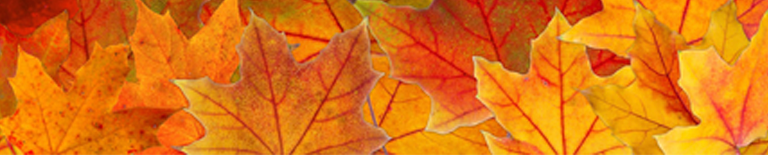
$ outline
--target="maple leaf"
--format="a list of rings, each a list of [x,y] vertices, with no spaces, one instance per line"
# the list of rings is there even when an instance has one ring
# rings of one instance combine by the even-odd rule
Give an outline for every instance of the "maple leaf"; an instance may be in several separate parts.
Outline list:
[[[2,129],[0,129],[0,154],[9,154],[7,155],[14,154],[12,155],[18,154],[15,152],[20,152],[19,150],[8,141],[7,141],[5,136],[2,133]]]
[[[372,70],[370,62],[369,40],[363,24],[331,39],[329,46],[320,53],[317,59],[305,64],[298,64],[288,51],[285,35],[279,34],[262,19],[252,14],[251,22],[244,32],[238,51],[242,59],[241,68],[241,80],[233,84],[226,85],[214,83],[208,78],[193,80],[178,80],[174,81],[182,90],[191,103],[189,109],[205,126],[207,133],[202,139],[183,148],[185,152],[194,154],[207,153],[323,154],[342,153],[369,153],[379,148],[389,139],[383,131],[365,123],[361,115],[361,104],[381,74]]]
[[[747,146],[743,148],[739,149],[742,154],[767,154],[768,152],[768,138],[762,138],[757,140],[756,140],[751,143]]]
[[[695,125],[698,121],[689,110],[689,102],[688,97],[678,85],[680,74],[677,51],[687,49],[685,41],[681,36],[656,20],[655,15],[640,5],[636,5],[637,10],[634,27],[637,38],[629,51],[631,58],[631,66],[637,77],[637,81],[627,87],[616,86],[592,87],[582,92],[591,103],[595,112],[611,129],[616,136],[630,146],[636,154],[662,154],[661,150],[652,136],[665,133],[675,127]]]
[[[744,31],[748,37],[752,38],[756,32],[759,26],[761,19],[768,8],[768,1],[758,0],[738,0],[733,2],[737,4],[738,19],[743,26]]]
[[[241,22],[246,23],[251,10],[258,16],[263,18],[277,30],[286,34],[289,43],[299,45],[295,49],[291,51],[299,62],[306,62],[315,58],[318,54],[320,50],[324,48],[332,36],[336,34],[352,28],[362,21],[362,17],[348,0],[326,0],[316,1],[294,0],[283,0],[281,1],[241,1],[240,12]],[[222,0],[214,0],[203,2],[207,0],[194,0],[191,6],[199,8],[199,10],[182,10],[186,14],[181,14],[173,17],[181,17],[181,20],[186,21],[195,22],[199,14],[200,21],[206,24],[211,15],[211,10],[215,10],[220,5]],[[375,53],[382,53],[371,37],[372,46],[371,50]],[[195,27],[190,25],[189,29],[181,29],[187,33],[194,33],[188,31],[195,31]],[[198,7],[198,2],[203,4]],[[417,2],[426,0],[414,0]],[[181,25],[186,25],[186,23],[181,23]]]
[[[40,58],[47,74],[52,76],[53,80],[58,84],[60,84],[68,79],[61,79],[67,77],[61,77],[57,75],[61,69],[61,65],[69,54],[70,45],[69,38],[69,34],[67,30],[67,25],[68,13],[64,12],[42,24],[38,29],[28,36],[18,37],[12,34],[4,27],[0,28],[0,44],[2,44],[2,49],[0,49],[2,60],[0,79],[0,108],[0,117],[9,115],[15,110],[16,98],[6,78],[15,75],[18,50],[23,49],[33,56]]]
[[[734,65],[730,65],[722,59],[714,49],[685,51],[680,54],[680,64],[681,76],[679,84],[691,97],[692,112],[702,120],[698,126],[674,129],[665,134],[656,137],[662,150],[668,154],[692,153],[697,154],[739,154],[739,149],[748,145],[758,138],[763,137],[768,133],[768,121],[765,117],[768,113],[764,103],[768,98],[764,94],[768,93],[766,85],[768,80],[768,66],[764,65],[768,54],[764,48],[768,40],[768,19],[764,18],[761,22],[762,25],[750,44],[741,55]],[[707,148],[696,148],[691,146],[701,146],[706,144]]]
[[[596,49],[587,47],[587,53],[592,70],[596,75],[601,76],[609,76],[613,74],[620,69],[630,64],[630,60],[626,58],[619,56],[614,53],[604,49]]]
[[[117,94],[129,69],[127,65],[128,46],[116,45],[103,49],[96,43],[94,51],[87,63],[75,73],[77,77],[75,84],[71,89],[65,92],[50,77],[46,75],[40,61],[25,52],[20,52],[18,59],[18,71],[15,77],[9,79],[19,103],[17,113],[0,121],[0,126],[13,144],[27,154],[76,154],[80,153],[89,154],[111,154],[137,152],[145,147],[157,144],[154,133],[157,128],[173,110],[146,109],[135,109],[116,112],[111,112],[111,107],[115,103]]]
[[[621,56],[626,56],[628,48],[632,45],[635,38],[634,31],[632,24],[635,14],[635,10],[633,4],[633,0],[603,0],[604,10],[582,20],[577,23],[574,28],[562,35],[561,39],[572,42],[583,43],[589,46],[602,49],[607,49]],[[643,6],[656,13],[659,21],[684,37],[688,43],[698,43],[704,35],[709,24],[710,13],[726,2],[726,0],[698,1],[684,0],[638,0]]]
[[[430,98],[417,85],[407,84],[391,78],[381,78],[371,92],[369,103],[371,107],[367,104],[363,107],[365,112],[364,116],[366,121],[384,129],[389,135],[393,137],[385,146],[387,153],[396,154],[489,154],[488,146],[485,143],[483,136],[479,131],[483,130],[496,135],[505,135],[506,131],[493,119],[488,120],[474,127],[468,128],[460,128],[448,134],[438,134],[426,131],[424,129],[428,123],[431,104]],[[387,73],[389,72],[389,61],[385,55],[373,55],[373,65],[374,69]],[[382,149],[376,153],[384,153]],[[371,119],[371,116],[375,117],[375,121]],[[372,112],[376,115],[371,115]]]
[[[187,106],[187,101],[179,88],[168,80],[175,79],[194,79],[209,76],[216,82],[223,83],[229,83],[229,78],[237,67],[238,61],[234,47],[239,42],[244,26],[238,21],[232,19],[238,19],[237,8],[237,0],[229,0],[217,11],[208,25],[188,41],[179,30],[169,14],[161,15],[154,13],[141,2],[137,0],[140,5],[135,33],[131,36],[130,41],[135,57],[137,83],[129,82],[123,88],[116,109],[136,107],[179,108]]]
[[[694,48],[699,49],[706,49],[710,47],[714,47],[721,57],[729,64],[733,64],[743,50],[743,49],[747,47],[749,43],[748,39],[741,24],[737,18],[737,9],[735,3],[728,2],[719,9],[713,12],[711,16],[712,17],[708,31],[704,37],[702,42],[703,43]]]
[[[50,19],[58,16],[65,10],[71,13],[79,11],[74,0],[38,0],[34,1],[20,0],[5,0],[2,5],[0,5],[0,21],[3,25],[7,26],[8,30],[14,34],[20,36],[26,36],[32,34],[40,26]]]
[[[627,85],[633,81],[634,77],[629,69],[622,69],[609,78],[600,78],[591,72],[584,45],[560,41],[556,37],[571,27],[561,13],[557,10],[554,17],[539,37],[533,41],[531,71],[524,75],[519,73],[506,70],[500,62],[492,62],[482,57],[474,57],[475,67],[475,75],[478,79],[478,98],[493,112],[501,125],[511,133],[513,139],[507,138],[499,138],[486,134],[486,139],[492,154],[630,154],[629,149],[615,138],[603,123],[598,122],[598,118],[593,112],[585,97],[579,94],[578,90],[594,85],[609,84],[616,84]]]
[[[407,83],[419,84],[431,97],[434,104],[427,130],[445,134],[461,126],[471,126],[490,118],[492,114],[474,97],[476,93],[476,80],[472,75],[472,56],[481,56],[496,61],[501,61],[506,68],[517,71],[527,70],[530,46],[528,42],[537,35],[545,26],[556,6],[564,9],[569,15],[568,20],[575,21],[601,9],[597,1],[570,2],[566,1],[489,1],[435,0],[427,10],[417,10],[407,7],[390,7],[379,1],[356,1],[356,7],[364,14],[370,14],[370,26],[373,33],[392,61],[392,76]]]
[[[64,72],[60,72],[62,77],[68,76],[67,79],[75,79],[74,72],[88,60],[93,51],[90,51],[96,43],[107,46],[117,44],[128,43],[128,36],[132,33],[135,28],[136,18],[136,3],[132,0],[78,0],[76,4],[80,11],[74,12],[68,24],[71,40],[71,49],[70,54],[66,61],[62,64]],[[72,80],[62,83],[64,89],[70,88]]]

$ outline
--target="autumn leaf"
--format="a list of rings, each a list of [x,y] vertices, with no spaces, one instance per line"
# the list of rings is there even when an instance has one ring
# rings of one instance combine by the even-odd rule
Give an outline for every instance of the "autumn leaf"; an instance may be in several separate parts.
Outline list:
[[[634,27],[637,37],[634,44],[628,51],[631,56],[631,66],[637,77],[637,81],[627,87],[616,86],[592,87],[582,92],[590,102],[595,112],[611,129],[616,136],[630,146],[635,154],[663,154],[652,136],[665,133],[675,127],[695,125],[698,121],[689,110],[689,102],[688,97],[678,85],[677,81],[680,77],[678,51],[687,49],[685,41],[681,36],[656,20],[655,15],[650,11],[637,4],[637,10]]]
[[[23,51],[19,52],[18,71],[16,76],[9,79],[19,102],[17,113],[0,121],[0,127],[14,146],[18,146],[26,154],[112,154],[136,152],[146,147],[158,143],[155,137],[156,126],[160,125],[173,110],[147,109],[135,109],[116,112],[111,112],[111,107],[115,103],[117,94],[129,69],[127,65],[128,46],[111,46],[105,49],[96,44],[94,51],[87,63],[75,73],[77,79],[73,88],[65,92],[46,74],[40,61]]]
[[[0,154],[5,154],[9,155],[13,154],[13,155],[17,154],[17,152],[21,153],[18,149],[9,142],[7,141],[5,136],[3,135],[2,134],[2,129],[0,129]]]
[[[737,9],[735,3],[729,2],[716,11],[712,12],[710,25],[707,33],[703,39],[702,44],[698,45],[695,49],[705,49],[713,47],[726,62],[730,64],[734,63],[741,53],[748,45],[749,41],[741,24],[737,18]]]
[[[51,76],[56,83],[59,84],[70,79],[60,79],[65,77],[59,77],[58,73],[61,69],[61,65],[69,55],[70,44],[69,39],[69,34],[67,29],[67,25],[68,16],[66,11],[44,23],[30,35],[26,36],[18,37],[12,34],[6,29],[0,27],[0,40],[3,63],[0,67],[3,73],[0,76],[0,101],[0,117],[10,115],[15,109],[16,100],[13,92],[6,78],[15,75],[17,58],[19,48],[23,49],[35,57],[39,58],[42,62],[46,73]]]
[[[564,1],[478,1],[436,0],[428,9],[422,10],[406,7],[390,7],[383,3],[375,1],[356,1],[356,7],[364,14],[370,14],[370,25],[372,32],[392,61],[392,76],[407,83],[419,84],[431,97],[435,105],[426,130],[442,133],[447,133],[461,126],[472,126],[493,116],[474,96],[476,92],[476,80],[472,75],[472,56],[481,56],[496,61],[500,61],[509,69],[517,71],[527,71],[528,58],[530,47],[527,43],[545,28],[546,22],[550,19],[555,7],[559,7],[569,13],[568,20],[575,21],[601,9],[597,1],[568,2]]]
[[[59,73],[68,73],[59,76],[69,76],[69,79],[75,79],[73,74],[78,68],[84,64],[93,52],[91,50],[96,43],[107,46],[117,44],[128,43],[128,36],[132,33],[135,28],[136,18],[136,3],[132,0],[78,0],[76,4],[80,11],[72,12],[73,15],[68,24],[71,40],[71,50],[68,59],[64,62],[63,67],[64,71]],[[70,83],[62,83],[65,89],[72,85],[70,80]]]
[[[743,154],[768,154],[768,138],[762,138],[754,141],[747,146],[743,148],[740,148],[740,152]]]
[[[738,0],[733,2],[736,3],[738,11],[738,19],[743,26],[745,32],[748,37],[752,38],[755,33],[757,32],[761,19],[768,8],[768,1],[758,0]]]
[[[139,155],[185,155],[185,153],[179,151],[172,148],[164,147],[152,147],[136,154]]]
[[[18,41],[17,37],[10,32],[6,27],[0,25],[0,118],[7,116],[11,114],[15,111],[16,103],[16,99],[12,89],[6,77],[13,77],[16,72],[16,65]]]
[[[586,98],[578,93],[578,89],[584,89],[592,85],[611,84],[627,85],[635,79],[629,69],[622,69],[609,78],[600,78],[591,72],[584,45],[560,41],[556,37],[572,27],[560,12],[556,11],[555,16],[538,38],[533,41],[531,71],[524,75],[519,73],[506,70],[500,62],[493,62],[481,57],[474,57],[475,67],[475,75],[478,79],[478,98],[493,112],[501,125],[511,133],[512,138],[499,138],[486,134],[486,139],[492,154],[630,154],[629,149],[615,138],[604,124],[598,121],[598,117],[593,112]]]
[[[635,16],[635,10],[633,4],[633,0],[603,0],[604,10],[597,13],[578,22],[572,29],[561,36],[562,40],[583,43],[594,48],[607,49],[621,56],[627,56],[627,51],[633,43],[635,37],[632,23]],[[694,1],[688,0],[638,0],[638,2],[656,14],[660,22],[670,27],[670,29],[682,35],[688,43],[698,43],[704,35],[709,24],[710,13],[726,2],[726,0]]]
[[[319,54],[317,59],[308,63],[298,64],[289,53],[285,36],[278,33],[263,20],[252,14],[251,22],[244,32],[242,42],[237,46],[242,59],[240,71],[241,80],[233,84],[226,85],[214,83],[208,78],[193,80],[177,80],[173,82],[182,89],[191,104],[188,110],[201,121],[206,129],[206,136],[182,150],[192,154],[252,153],[287,154],[332,154],[369,153],[379,148],[389,139],[384,132],[365,122],[361,115],[361,105],[380,75],[371,69],[369,48],[370,42],[363,25],[332,38],[328,47]]]
[[[0,23],[6,26],[10,33],[20,36],[26,36],[31,34],[38,29],[38,27],[50,19],[60,15],[65,10],[72,14],[78,11],[78,8],[74,0],[37,0],[33,1],[23,0],[4,0],[2,5],[0,5]]]
[[[682,153],[695,154],[739,154],[739,148],[745,147],[757,139],[764,137],[768,131],[768,112],[763,101],[768,100],[765,95],[768,91],[766,86],[768,79],[768,66],[764,66],[768,52],[764,50],[767,43],[768,19],[764,18],[761,22],[761,26],[751,43],[745,50],[734,65],[730,65],[720,57],[713,48],[701,51],[685,51],[680,54],[680,64],[681,76],[679,84],[691,97],[691,105],[694,114],[701,119],[701,123],[695,127],[676,128],[663,135],[656,137],[662,150],[668,154],[678,154]],[[706,144],[707,148],[697,148],[691,146],[701,146]]]
[[[435,0],[375,0],[385,2],[390,5],[395,6],[409,6],[413,7],[417,9],[425,9],[429,7],[433,2]],[[358,0],[352,0],[353,3]],[[366,16],[368,15],[363,15]]]
[[[587,47],[587,53],[592,70],[596,75],[601,76],[609,76],[615,73],[615,72],[628,65],[630,65],[630,60],[626,58],[619,56],[614,53],[604,49],[596,49]]]
[[[127,82],[121,92],[118,103],[115,108],[120,109],[136,107],[175,108],[187,107],[187,102],[180,89],[170,82],[171,79],[192,79],[210,76],[215,82],[224,83],[229,83],[229,78],[237,67],[238,63],[234,47],[242,33],[243,24],[234,19],[238,19],[236,0],[229,0],[215,15],[210,23],[189,41],[185,37],[179,30],[169,14],[160,15],[153,12],[143,4],[139,5],[139,10],[135,33],[131,36],[130,41],[135,58],[137,82]],[[137,0],[137,4],[142,2]]]
[[[297,0],[263,1],[241,0],[239,10],[243,23],[247,22],[250,11],[263,18],[278,31],[285,33],[290,44],[299,44],[296,49],[291,51],[299,62],[306,62],[315,58],[321,49],[325,47],[327,43],[333,35],[352,28],[362,21],[362,17],[348,0],[333,0],[313,1]],[[185,14],[181,15],[181,20],[188,21],[194,21],[190,19],[197,19],[199,14],[199,20],[206,24],[209,19],[211,10],[216,10],[223,0],[212,0],[201,4],[200,9],[193,12],[189,11]],[[372,50],[376,53],[382,53],[377,45],[372,43]],[[187,31],[195,31],[194,27],[189,27],[189,29],[181,29],[187,33],[193,33]],[[197,3],[203,2],[200,0],[195,0],[193,7],[197,7]],[[372,38],[371,42],[376,43]],[[179,23],[185,25],[188,23]]]
[[[364,116],[365,120],[385,130],[392,138],[385,146],[387,153],[392,154],[491,154],[480,131],[483,130],[491,133],[495,135],[506,135],[506,131],[497,123],[495,119],[490,119],[474,127],[468,128],[460,128],[448,134],[438,134],[426,131],[424,129],[428,123],[431,104],[430,98],[417,85],[407,84],[391,78],[381,78],[374,87],[370,95],[370,107],[367,103],[363,108],[365,112]],[[384,73],[389,73],[389,61],[385,55],[373,55],[373,68]],[[375,115],[375,121],[370,118]],[[383,153],[382,149],[376,153]]]

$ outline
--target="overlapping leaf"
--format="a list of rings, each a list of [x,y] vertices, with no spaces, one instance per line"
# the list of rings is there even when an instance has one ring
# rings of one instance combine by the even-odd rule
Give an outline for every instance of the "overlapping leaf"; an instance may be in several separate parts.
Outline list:
[[[575,21],[601,9],[597,1],[570,2],[566,1],[488,1],[436,0],[427,10],[421,10],[405,7],[391,7],[381,2],[369,1],[359,1],[355,3],[362,14],[370,14],[371,29],[384,50],[388,53],[392,63],[392,76],[399,80],[420,85],[435,102],[427,130],[443,133],[449,132],[460,126],[471,126],[492,117],[490,112],[474,97],[476,93],[476,80],[472,75],[473,70],[471,56],[482,56],[491,60],[502,62],[506,68],[518,71],[527,70],[529,52],[530,48],[529,41],[538,35],[552,16],[555,7],[560,7],[568,13],[568,20]]]
[[[6,116],[12,113],[15,108],[15,104],[16,100],[13,92],[6,78],[14,75],[16,71],[17,56],[18,54],[17,50],[21,48],[31,55],[38,58],[42,61],[45,71],[58,85],[65,81],[71,81],[71,79],[61,79],[67,77],[62,77],[58,76],[58,72],[62,70],[61,66],[68,56],[70,47],[69,34],[67,27],[68,14],[64,12],[42,24],[38,29],[28,36],[18,37],[12,34],[4,27],[0,29],[0,44],[2,44],[2,49],[0,49],[2,53],[2,65],[0,65],[1,72],[0,77],[0,116]]]
[[[699,126],[674,129],[663,135],[657,137],[660,146],[665,153],[670,154],[690,153],[695,154],[739,154],[739,148],[745,147],[757,139],[765,136],[768,131],[768,113],[765,102],[768,98],[765,94],[768,93],[768,66],[765,65],[768,54],[764,48],[768,43],[768,18],[761,21],[761,26],[751,43],[732,67],[722,59],[715,50],[711,48],[703,51],[688,51],[680,53],[680,66],[681,74],[680,85],[691,97],[691,105],[694,114],[702,120]],[[692,147],[704,145],[708,147],[702,148]]]
[[[593,112],[586,98],[578,93],[578,89],[584,89],[592,85],[611,84],[627,85],[635,79],[628,68],[622,69],[609,78],[600,78],[591,72],[584,45],[559,41],[556,37],[572,27],[558,11],[548,26],[538,38],[533,41],[531,71],[524,75],[516,72],[511,72],[503,68],[499,62],[491,62],[481,57],[475,57],[475,75],[478,79],[478,97],[496,116],[501,125],[511,133],[512,138],[499,138],[486,134],[486,139],[492,153],[497,154],[630,154],[629,149],[615,138],[608,129]]]
[[[749,42],[741,23],[737,20],[737,9],[735,3],[727,3],[719,9],[713,12],[711,16],[712,17],[707,34],[704,36],[702,44],[698,45],[697,49],[705,49],[713,47],[726,62],[730,64],[734,63],[744,49],[748,46]]]
[[[210,22],[189,41],[184,36],[179,30],[169,14],[162,16],[153,12],[143,4],[139,6],[138,20],[136,32],[131,36],[131,43],[135,58],[137,83],[129,82],[123,87],[117,107],[118,109],[136,107],[180,108],[187,106],[187,101],[179,88],[168,80],[175,79],[192,79],[210,76],[215,82],[224,83],[229,83],[229,78],[238,66],[238,59],[236,55],[235,46],[239,41],[244,26],[239,22],[239,16],[237,12],[237,0],[228,0],[214,15]]]
[[[128,43],[128,37],[135,28],[136,16],[136,3],[132,0],[78,0],[77,6],[80,8],[78,12],[74,14],[73,18],[69,21],[68,27],[71,35],[71,53],[67,60],[63,65],[64,69],[69,71],[64,73],[72,73],[85,63],[92,53],[93,46],[97,43],[104,45],[110,45],[124,43]],[[72,74],[65,74],[64,76],[75,76]],[[64,83],[65,89],[68,83]]]
[[[8,31],[16,35],[25,36],[33,33],[40,26],[51,18],[53,18],[59,15],[66,10],[71,15],[78,11],[76,0],[38,0],[34,1],[20,0],[5,0],[0,7],[0,24],[5,25]]]
[[[10,81],[19,103],[17,113],[0,121],[0,127],[11,142],[26,154],[112,154],[138,152],[146,147],[158,144],[155,135],[156,127],[162,123],[173,110],[141,109],[135,109],[116,112],[111,112],[111,108],[115,103],[117,94],[129,69],[127,65],[127,46],[113,46],[103,49],[97,44],[88,62],[76,73],[77,80],[71,90],[64,91],[46,74],[40,61],[25,52],[20,52],[18,67],[19,72]]]
[[[369,153],[381,147],[389,138],[380,130],[364,122],[361,113],[361,105],[381,74],[373,71],[370,62],[369,39],[363,25],[335,37],[314,61],[304,64],[298,64],[288,51],[285,36],[279,34],[263,20],[252,15],[251,22],[244,32],[242,42],[237,46],[242,58],[241,69],[241,80],[233,84],[226,85],[213,83],[209,78],[193,80],[178,80],[173,82],[180,87],[191,104],[189,109],[204,125],[207,131],[204,138],[182,149],[186,152],[194,154],[210,153],[317,154]]]
[[[751,38],[753,37],[757,30],[764,13],[768,8],[768,1],[758,0],[735,0],[734,3],[736,3],[738,11],[738,19],[743,25],[744,30],[747,36]]]
[[[690,113],[688,96],[682,91],[677,82],[680,77],[678,57],[678,51],[688,48],[682,37],[656,20],[655,15],[640,5],[636,5],[637,11],[634,26],[637,38],[629,51],[631,58],[632,68],[637,76],[637,81],[627,87],[615,86],[593,87],[583,92],[590,102],[595,112],[612,130],[615,135],[630,146],[636,154],[658,154],[662,153],[652,136],[665,133],[675,127],[682,126],[694,125],[699,121]]]
[[[561,38],[568,41],[583,43],[596,48],[608,49],[621,56],[626,56],[629,48],[635,39],[634,30],[632,26],[635,15],[633,0],[603,0],[604,9],[600,12],[596,13],[592,16],[586,18],[575,25],[573,29],[563,35]],[[642,5],[655,13],[660,22],[670,27],[674,31],[682,35],[688,43],[698,43],[704,35],[709,24],[710,13],[715,10],[726,2],[726,0],[694,1],[688,0],[643,0],[638,2]]]
[[[387,153],[392,154],[489,154],[488,147],[480,131],[482,130],[492,134],[501,136],[506,135],[506,131],[497,123],[495,119],[491,119],[474,127],[468,128],[461,128],[447,134],[438,134],[426,131],[424,129],[428,123],[431,104],[430,99],[417,85],[408,84],[389,78],[382,78],[378,82],[370,94],[370,103],[373,108],[367,105],[362,108],[366,111],[364,115],[366,120],[384,129],[392,138],[385,146]],[[389,63],[386,55],[373,55],[373,62],[374,69],[387,73],[389,72]],[[371,119],[371,111],[372,109],[375,117],[375,121]],[[383,153],[382,149],[376,153]]]

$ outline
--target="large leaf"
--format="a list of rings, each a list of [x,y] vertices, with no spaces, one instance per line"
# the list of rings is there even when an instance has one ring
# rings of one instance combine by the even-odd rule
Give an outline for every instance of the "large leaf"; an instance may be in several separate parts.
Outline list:
[[[765,110],[768,90],[766,86],[768,82],[768,66],[766,66],[768,54],[765,49],[768,42],[768,19],[764,18],[761,22],[761,26],[751,43],[738,59],[734,65],[730,65],[721,58],[715,50],[711,48],[703,51],[685,51],[680,54],[680,66],[681,74],[680,85],[691,97],[692,112],[701,119],[701,123],[696,127],[677,128],[657,138],[663,151],[668,154],[735,154],[739,153],[739,149],[748,145],[757,139],[765,136],[768,131],[768,111]],[[706,148],[694,147],[706,145]]]
[[[64,12],[44,23],[29,36],[18,37],[12,34],[8,31],[4,27],[0,28],[0,44],[2,44],[2,49],[0,49],[2,53],[2,65],[0,65],[0,70],[2,70],[0,74],[0,116],[7,116],[13,112],[16,100],[13,92],[6,78],[14,75],[16,71],[18,48],[24,49],[29,54],[40,59],[44,67],[45,71],[58,85],[65,81],[71,81],[71,79],[61,79],[66,77],[60,77],[59,72],[62,64],[68,56],[70,48],[69,33],[67,26],[68,14]]]
[[[480,131],[482,130],[495,135],[505,135],[506,131],[493,118],[487,121],[470,128],[460,128],[448,134],[438,134],[426,131],[424,129],[428,123],[431,104],[430,98],[417,85],[407,84],[391,78],[381,78],[371,92],[369,102],[372,108],[367,105],[363,107],[365,112],[364,117],[370,123],[374,123],[386,131],[392,138],[385,146],[387,153],[396,154],[489,154],[488,146],[486,144],[483,136]],[[373,55],[373,62],[374,69],[387,73],[389,72],[389,61],[385,55]],[[376,153],[383,153],[382,149]],[[376,119],[372,121],[371,116]],[[370,110],[373,110],[373,115]]]
[[[370,42],[363,25],[335,37],[314,61],[304,64],[298,64],[289,52],[285,37],[273,29],[263,20],[252,15],[251,22],[244,32],[242,40],[238,47],[242,59],[241,70],[241,80],[233,84],[226,85],[214,83],[208,78],[193,80],[178,80],[174,81],[182,90],[191,103],[189,111],[200,119],[207,131],[204,138],[182,149],[186,152],[196,154],[251,153],[260,154],[331,154],[370,153],[379,148],[389,139],[384,132],[365,122],[362,117],[361,105],[381,74],[374,71],[371,67],[369,48]]]
[[[511,133],[512,138],[499,138],[489,135],[485,135],[492,153],[497,154],[629,154],[629,148],[615,138],[604,124],[598,120],[598,116],[594,114],[586,98],[577,92],[592,85],[613,84],[627,85],[635,79],[630,70],[626,68],[619,71],[609,78],[600,78],[591,72],[584,45],[560,41],[556,37],[572,27],[558,11],[548,26],[537,39],[533,41],[531,72],[522,74],[505,70],[499,62],[491,62],[481,57],[475,57],[475,75],[478,79],[478,97],[495,115],[500,124]]]
[[[633,4],[633,0],[603,0],[604,10],[584,19],[575,25],[573,29],[564,34],[560,39],[586,44],[591,47],[608,49],[621,56],[627,56],[627,50],[632,45],[635,38],[634,30],[632,26],[635,15],[635,10]],[[696,43],[700,42],[706,31],[709,25],[710,13],[726,2],[726,0],[712,0],[704,1],[682,0],[641,0],[637,1],[642,5],[655,13],[660,22],[670,27],[670,29],[682,35],[688,43]]]
[[[85,63],[93,52],[94,46],[96,43],[107,46],[117,44],[128,43],[128,36],[132,33],[135,28],[136,18],[136,3],[132,0],[78,0],[76,4],[80,10],[76,12],[72,12],[73,15],[68,24],[71,40],[71,49],[70,54],[63,66],[62,77],[68,77],[65,79],[75,79],[74,72]],[[66,89],[71,86],[73,81],[64,81],[63,88]]]
[[[135,109],[116,112],[111,112],[111,108],[114,104],[118,93],[129,70],[127,63],[128,46],[113,46],[103,49],[96,43],[95,49],[88,62],[76,73],[77,79],[73,88],[65,92],[46,74],[40,61],[25,52],[20,52],[18,66],[19,71],[10,81],[19,102],[17,111],[11,116],[0,121],[0,126],[13,144],[28,154],[75,154],[79,153],[88,154],[112,154],[136,152],[158,143],[155,136],[156,127],[161,124],[172,111],[168,110],[146,109]]]
[[[501,61],[506,68],[516,71],[524,71],[528,69],[530,47],[529,42],[541,32],[558,7],[569,14],[568,20],[575,21],[601,9],[598,1],[521,1],[461,0],[436,0],[427,10],[419,10],[409,7],[392,7],[377,1],[357,1],[356,6],[364,14],[370,14],[370,27],[383,49],[388,53],[392,63],[392,76],[399,80],[420,85],[435,102],[427,130],[443,133],[447,133],[461,126],[473,126],[493,116],[475,97],[476,92],[476,80],[472,75],[472,56],[481,56],[494,61]]]
[[[613,85],[604,87],[596,86],[583,92],[598,115],[612,130],[615,135],[630,146],[636,154],[663,154],[652,136],[665,133],[675,127],[682,126],[695,125],[699,121],[690,113],[688,96],[682,91],[677,82],[680,77],[679,63],[677,58],[679,50],[683,50],[687,48],[686,44],[682,37],[657,21],[653,13],[637,4],[637,11],[634,26],[637,38],[629,51],[631,58],[631,66],[637,77],[637,81],[625,88]]]
[[[128,82],[122,90],[116,109],[136,107],[179,108],[187,106],[187,102],[180,89],[170,82],[171,79],[195,79],[207,76],[220,83],[229,83],[229,78],[235,70],[239,62],[236,55],[235,46],[239,42],[244,26],[238,21],[239,17],[237,13],[237,0],[228,0],[214,15],[210,22],[189,41],[184,36],[179,30],[169,14],[163,15],[156,14],[142,4],[139,7],[138,19],[136,32],[131,36],[130,41],[135,56],[136,74],[137,82]]]

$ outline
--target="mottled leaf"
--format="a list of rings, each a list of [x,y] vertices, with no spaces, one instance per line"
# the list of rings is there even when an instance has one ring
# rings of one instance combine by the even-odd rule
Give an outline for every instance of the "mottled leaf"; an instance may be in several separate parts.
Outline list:
[[[156,129],[173,110],[145,109],[135,109],[115,112],[111,112],[111,107],[115,103],[118,92],[129,69],[127,65],[128,46],[116,45],[103,49],[96,43],[94,51],[87,63],[75,73],[77,79],[72,89],[65,91],[54,82],[44,71],[40,61],[20,50],[17,75],[9,79],[19,103],[17,112],[13,115],[4,119],[0,120],[0,127],[13,145],[18,147],[26,154],[116,154],[136,152],[158,143],[154,133]]]
[[[389,139],[384,132],[365,122],[362,117],[361,105],[377,80],[382,75],[371,68],[369,39],[363,25],[337,36],[331,40],[328,47],[321,51],[316,60],[301,64],[295,61],[289,52],[285,36],[278,33],[263,20],[252,15],[251,21],[243,35],[242,42],[237,47],[243,61],[240,68],[241,80],[233,84],[216,84],[208,78],[193,80],[178,80],[174,81],[182,90],[191,103],[189,111],[205,125],[206,134],[202,139],[183,148],[186,153],[197,154],[251,153],[256,154],[355,154],[370,153],[379,148]]]

